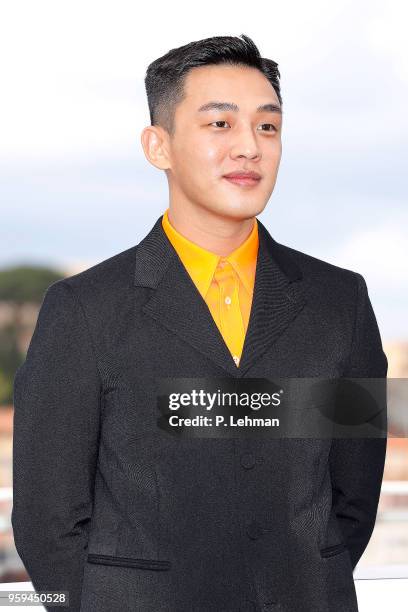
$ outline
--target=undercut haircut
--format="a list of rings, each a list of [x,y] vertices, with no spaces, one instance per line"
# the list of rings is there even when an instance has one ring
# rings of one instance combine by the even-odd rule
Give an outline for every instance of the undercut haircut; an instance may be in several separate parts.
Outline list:
[[[248,66],[257,69],[268,79],[276,93],[281,106],[282,102],[280,87],[280,74],[277,63],[270,59],[262,58],[256,44],[247,36],[242,33],[240,37],[228,36],[216,36],[192,42],[177,48],[172,49],[162,56],[155,60],[148,66],[145,77],[145,82],[151,125],[161,126],[173,137],[175,130],[175,114],[177,105],[184,99],[184,84],[188,72],[194,68],[207,65],[216,65],[223,64]]]

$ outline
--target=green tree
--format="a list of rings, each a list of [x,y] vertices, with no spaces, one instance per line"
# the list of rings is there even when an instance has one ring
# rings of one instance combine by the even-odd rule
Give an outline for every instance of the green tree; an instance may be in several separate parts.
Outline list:
[[[23,265],[0,269],[0,305],[11,305],[12,311],[12,319],[0,327],[0,405],[11,404],[13,399],[13,382],[15,373],[18,367],[23,363],[25,356],[19,348],[19,339],[24,331],[22,321],[22,308],[27,303],[32,303],[40,305],[47,289],[52,283],[64,278],[64,274],[60,271],[45,267],[28,266]]]
[[[0,269],[0,301],[10,301],[18,305],[27,302],[41,303],[44,294],[49,285],[65,276],[62,272],[46,267],[22,265]]]

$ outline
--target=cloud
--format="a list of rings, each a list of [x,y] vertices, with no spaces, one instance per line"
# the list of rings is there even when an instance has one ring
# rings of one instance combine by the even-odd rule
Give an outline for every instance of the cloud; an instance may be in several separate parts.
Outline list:
[[[386,290],[400,290],[408,277],[408,245],[406,227],[408,227],[408,220],[407,215],[401,215],[400,221],[393,220],[383,225],[371,227],[361,230],[345,238],[343,242],[332,256],[338,261],[342,261],[342,267],[356,270],[371,279],[377,288],[381,287]]]

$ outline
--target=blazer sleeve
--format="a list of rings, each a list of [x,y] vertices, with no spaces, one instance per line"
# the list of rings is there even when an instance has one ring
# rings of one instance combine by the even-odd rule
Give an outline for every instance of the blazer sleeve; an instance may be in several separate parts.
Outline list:
[[[90,520],[92,514],[94,478],[97,458],[101,385],[89,331],[83,310],[70,285],[62,280],[50,285],[43,300],[25,361],[16,372],[14,383],[13,477],[13,505],[11,518],[15,545],[36,591],[68,591],[70,606],[63,608],[45,604],[46,610],[62,610],[79,611]]]
[[[346,546],[350,553],[353,572],[371,537],[376,518],[386,455],[387,437],[384,433],[384,438],[353,438],[347,439],[333,438],[329,460],[332,488],[333,507],[337,517]],[[344,372],[344,378],[384,378],[385,386],[388,366],[387,358],[383,350],[377,322],[369,297],[365,280],[360,274],[356,273],[358,287],[355,325],[349,362]],[[386,405],[383,407],[382,428],[387,419]]]

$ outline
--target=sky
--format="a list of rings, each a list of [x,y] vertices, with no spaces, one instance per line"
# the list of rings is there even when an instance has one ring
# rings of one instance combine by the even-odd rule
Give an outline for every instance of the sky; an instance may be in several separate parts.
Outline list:
[[[284,112],[282,158],[275,190],[259,219],[277,241],[338,266],[356,271],[364,275],[384,341],[408,339],[408,223],[406,166],[408,137],[407,106],[408,80],[407,10],[404,2],[331,1],[287,2],[260,1],[252,7],[239,0],[222,5],[211,0],[201,5],[158,2],[142,5],[126,1],[10,1],[1,3],[0,47],[2,86],[0,105],[0,267],[24,263],[58,266],[73,274],[138,243],[168,206],[168,190],[166,176],[145,160],[139,133],[150,123],[143,79],[149,63],[172,48],[210,36],[248,34],[264,56],[279,62]]]

